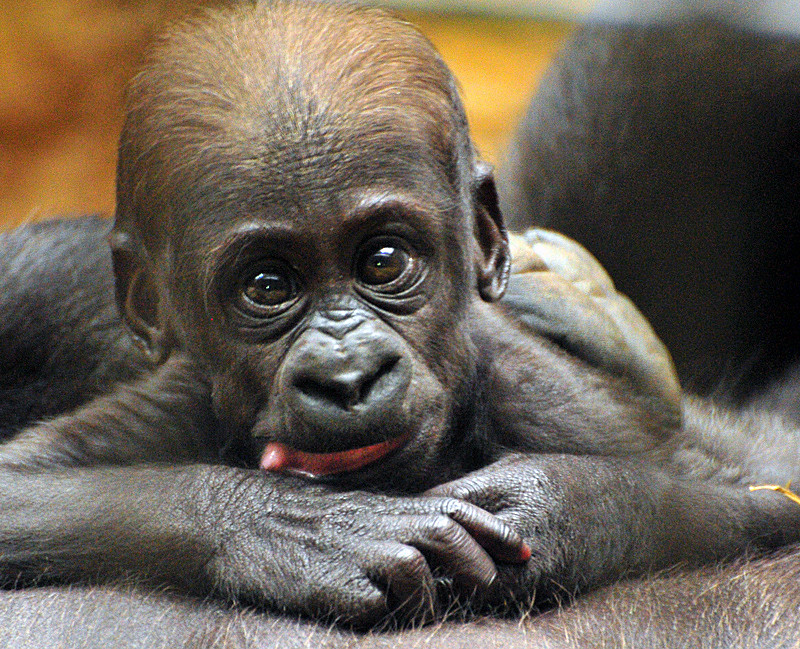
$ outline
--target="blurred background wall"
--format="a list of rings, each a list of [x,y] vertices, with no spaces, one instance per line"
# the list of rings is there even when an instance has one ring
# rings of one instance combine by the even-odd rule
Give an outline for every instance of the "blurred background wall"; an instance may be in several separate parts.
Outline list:
[[[199,0],[6,0],[0,7],[0,230],[22,222],[63,214],[113,213],[116,143],[122,120],[121,104],[125,83],[137,68],[145,47],[158,29],[201,4]],[[470,1],[403,0],[392,3],[432,39],[460,80],[474,136],[485,157],[495,163],[541,72],[570,28],[569,20],[586,13],[589,0],[476,0]]]
[[[0,0],[0,229],[25,221],[61,214],[95,212],[112,213],[116,140],[122,122],[121,103],[124,85],[137,68],[144,49],[156,31],[202,3],[211,4],[215,0]],[[548,61],[576,21],[596,19],[618,22],[662,22],[703,13],[763,31],[786,31],[800,34],[800,0],[371,0],[376,4],[388,5],[418,24],[439,48],[461,82],[473,133],[485,158],[495,162]]]

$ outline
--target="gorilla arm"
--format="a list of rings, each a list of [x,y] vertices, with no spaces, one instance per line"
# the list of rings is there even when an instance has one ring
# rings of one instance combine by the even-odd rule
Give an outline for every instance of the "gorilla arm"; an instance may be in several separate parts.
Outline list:
[[[14,582],[22,575],[75,581],[115,579],[128,573],[193,592],[221,591],[230,598],[319,615],[328,613],[368,625],[410,597],[417,607],[434,609],[434,598],[424,594],[432,583],[427,561],[462,581],[462,592],[476,588],[488,596],[495,569],[486,552],[499,564],[507,590],[525,602],[533,587],[552,595],[555,583],[573,593],[630,573],[685,560],[704,561],[739,552],[751,544],[784,542],[780,532],[791,528],[793,509],[773,493],[750,494],[723,475],[679,475],[678,452],[667,471],[644,453],[625,458],[596,455],[607,440],[588,447],[592,426],[586,426],[575,448],[566,448],[564,439],[553,438],[551,446],[525,456],[513,455],[439,490],[458,499],[398,498],[366,493],[339,493],[298,479],[197,462],[215,463],[221,443],[203,378],[189,360],[175,357],[141,382],[123,386],[74,413],[28,429],[2,447],[5,531],[2,554],[4,579]],[[609,380],[546,345],[540,348],[564,374],[550,380],[555,385],[570,375],[583,376],[584,407]],[[735,418],[707,431],[707,415],[691,417],[685,447],[697,436],[710,448],[742,425]],[[518,559],[522,545],[508,527],[464,503],[471,499],[520,531],[536,553],[523,571],[502,564]],[[747,463],[762,455],[755,443],[747,456],[726,458],[732,466],[745,466],[758,481],[786,480]],[[367,574],[391,575],[393,587],[386,598]],[[318,529],[316,535],[295,537],[298,529]],[[301,542],[303,563],[298,566],[295,542]],[[298,585],[278,592],[275,583]],[[218,537],[219,528],[231,531],[223,540]],[[370,520],[369,530],[352,521]],[[762,536],[765,529],[776,531],[771,539]],[[607,413],[594,426],[608,425]],[[510,392],[504,402],[519,405]],[[341,563],[342,555],[355,557],[351,563]],[[775,465],[792,466],[781,456]],[[733,440],[729,452],[742,452]]]
[[[340,492],[296,478],[208,463],[214,452],[212,413],[204,406],[202,381],[193,381],[189,362],[173,357],[151,376],[133,385],[125,385],[73,413],[28,429],[1,447],[3,492],[0,572],[6,585],[35,581],[111,581],[130,575],[153,585],[169,585],[191,593],[219,592],[232,599],[364,625],[373,624],[395,609],[414,617],[425,617],[436,609],[431,566],[439,566],[467,591],[488,589],[496,574],[493,561],[519,561],[525,549],[516,533],[496,518],[463,501],[446,498],[403,498],[357,492]]]

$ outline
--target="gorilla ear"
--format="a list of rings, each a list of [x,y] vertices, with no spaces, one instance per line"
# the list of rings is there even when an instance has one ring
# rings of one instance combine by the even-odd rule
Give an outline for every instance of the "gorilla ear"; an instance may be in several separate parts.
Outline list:
[[[500,299],[504,293],[507,285],[511,260],[507,233],[499,207],[497,194],[491,166],[479,160],[474,167],[473,192],[473,202],[475,214],[475,238],[477,245],[475,262],[478,290],[483,300],[490,302]]]
[[[141,257],[131,244],[130,237],[123,233],[114,231],[110,238],[113,266],[116,282],[116,295],[118,307],[123,318],[153,364],[162,364],[169,354],[170,346],[167,341],[164,324],[160,316],[160,295],[151,275],[141,261]]]

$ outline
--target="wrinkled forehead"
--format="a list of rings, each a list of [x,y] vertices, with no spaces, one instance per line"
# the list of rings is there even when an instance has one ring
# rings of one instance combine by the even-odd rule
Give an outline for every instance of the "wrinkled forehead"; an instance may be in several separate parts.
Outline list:
[[[165,40],[151,63],[133,83],[129,97],[129,116],[121,147],[143,168],[158,170],[160,187],[181,187],[198,193],[197,200],[212,197],[207,188],[213,186],[215,199],[248,191],[255,200],[266,200],[270,191],[284,194],[309,192],[330,187],[346,188],[368,179],[391,188],[393,182],[419,182],[421,186],[459,186],[459,159],[469,144],[458,140],[467,130],[452,75],[428,41],[411,26],[378,12],[312,4],[275,3],[267,7],[215,15],[212,19],[186,26]]]

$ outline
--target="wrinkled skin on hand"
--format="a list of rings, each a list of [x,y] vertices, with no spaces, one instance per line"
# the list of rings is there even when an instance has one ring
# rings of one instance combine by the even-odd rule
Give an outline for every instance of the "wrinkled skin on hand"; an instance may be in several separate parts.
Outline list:
[[[437,592],[437,581],[446,576],[454,592],[466,600],[475,593],[490,594],[497,582],[497,563],[521,563],[531,554],[511,525],[462,499],[442,497],[396,497],[360,492],[337,493],[289,476],[276,479],[269,489],[245,477],[236,490],[258,488],[261,510],[213,522],[231,531],[207,568],[218,589],[240,600],[362,627],[370,627],[391,616],[398,620],[433,620],[441,614],[442,597]],[[210,482],[210,494],[217,498],[227,487]]]
[[[523,613],[531,606],[537,590],[550,593],[551,603],[569,600],[574,593],[587,585],[616,580],[619,575],[614,565],[615,561],[635,563],[631,556],[651,544],[647,529],[638,530],[635,539],[626,536],[626,532],[636,529],[636,523],[622,507],[617,494],[625,489],[629,476],[621,472],[617,462],[556,455],[531,456],[512,454],[463,478],[431,489],[427,493],[438,497],[447,496],[471,503],[494,515],[519,533],[531,549],[531,558],[523,565],[504,565],[500,568],[497,589],[502,595],[490,604]],[[636,503],[632,498],[630,515],[635,519]],[[541,606],[548,598],[537,601]]]

